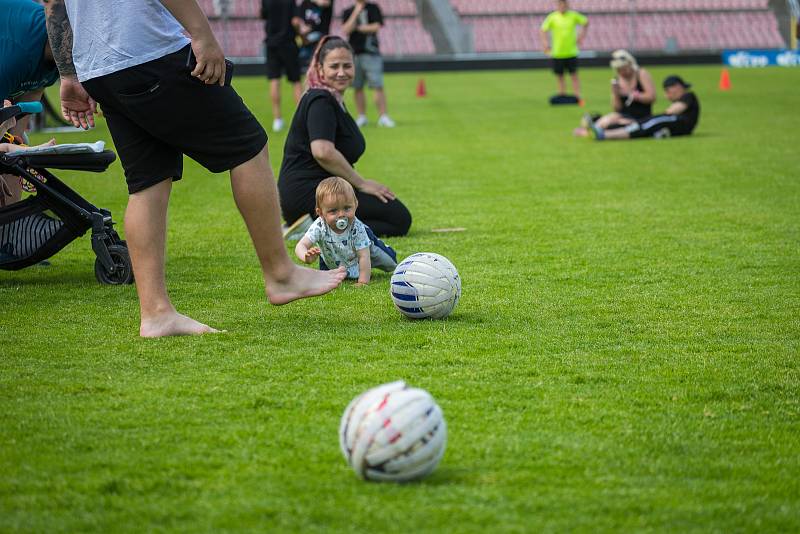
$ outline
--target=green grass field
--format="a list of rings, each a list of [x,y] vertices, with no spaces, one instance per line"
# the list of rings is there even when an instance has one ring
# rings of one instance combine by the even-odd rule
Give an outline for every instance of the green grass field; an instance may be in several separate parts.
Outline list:
[[[369,287],[358,290],[348,283],[328,296],[275,308],[267,304],[254,252],[232,200],[227,175],[212,175],[187,159],[185,177],[173,190],[168,243],[168,285],[180,311],[229,332],[213,336],[139,340],[135,288],[100,286],[94,279],[90,239],[82,237],[52,259],[52,266],[0,273],[0,532],[262,531],[267,532],[797,532],[800,528],[800,161],[798,130],[800,69],[733,70],[731,92],[718,91],[719,67],[652,68],[657,81],[676,70],[694,85],[703,107],[699,127],[691,138],[598,143],[570,136],[583,109],[545,104],[556,84],[548,71],[425,73],[428,97],[414,97],[419,75],[388,75],[387,86],[393,131],[367,126],[368,149],[358,166],[363,175],[389,184],[414,213],[411,235],[388,240],[403,257],[417,251],[439,252],[454,261],[463,279],[463,298],[449,320],[412,323],[393,309],[388,293],[389,275],[376,272]],[[449,429],[448,451],[436,472],[423,482],[403,485],[364,483],[355,477],[338,450],[338,420],[350,399],[370,386],[401,378],[432,393],[444,410]],[[127,196],[119,162],[103,175],[59,171],[78,192],[122,220]],[[271,124],[264,78],[241,78],[234,84],[265,126]],[[586,110],[606,111],[609,69],[584,69]],[[92,133],[58,135],[59,142],[110,140],[103,121]],[[286,134],[270,134],[271,159],[277,173]],[[435,233],[432,229],[464,227],[463,233]]]

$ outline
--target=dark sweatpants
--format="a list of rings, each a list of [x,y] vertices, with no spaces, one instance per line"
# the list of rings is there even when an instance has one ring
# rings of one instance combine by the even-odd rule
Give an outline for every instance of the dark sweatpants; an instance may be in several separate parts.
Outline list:
[[[639,121],[625,127],[631,138],[676,136],[687,135],[691,134],[693,128],[678,116],[662,114],[653,116]]]

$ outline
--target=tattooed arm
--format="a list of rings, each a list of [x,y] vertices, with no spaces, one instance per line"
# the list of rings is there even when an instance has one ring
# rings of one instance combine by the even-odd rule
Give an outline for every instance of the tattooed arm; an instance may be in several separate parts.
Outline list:
[[[44,0],[46,15],[46,25],[53,56],[61,76],[76,75],[72,57],[73,32],[67,14],[64,0]]]
[[[65,0],[44,0],[45,7],[47,32],[53,56],[61,77],[60,93],[61,101],[61,110],[63,117],[77,127],[87,129],[94,126],[94,120],[93,116],[96,109],[96,103],[89,95],[78,80],[72,54],[73,34],[66,10]]]

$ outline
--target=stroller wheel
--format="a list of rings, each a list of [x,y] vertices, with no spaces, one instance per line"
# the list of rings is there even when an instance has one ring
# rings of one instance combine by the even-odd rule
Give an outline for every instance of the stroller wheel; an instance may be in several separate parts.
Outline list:
[[[108,272],[98,258],[95,262],[95,274],[98,281],[104,284],[114,285],[129,284],[134,281],[132,265],[126,245],[116,244],[108,247],[108,251],[115,266],[115,272]]]

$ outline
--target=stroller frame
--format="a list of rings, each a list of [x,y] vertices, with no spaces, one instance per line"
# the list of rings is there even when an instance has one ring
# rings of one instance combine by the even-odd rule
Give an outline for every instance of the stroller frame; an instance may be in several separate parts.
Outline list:
[[[110,211],[97,207],[86,200],[51,173],[48,168],[103,172],[117,158],[113,151],[106,150],[98,153],[62,154],[26,154],[23,150],[0,155],[0,174],[9,174],[20,177],[34,185],[37,192],[19,202],[0,208],[0,227],[49,211],[57,215],[62,225],[29,255],[17,258],[9,257],[0,261],[0,270],[18,270],[38,263],[52,256],[71,242],[91,229],[91,245],[96,256],[95,275],[100,283],[116,285],[133,283],[133,271],[126,244],[114,229],[114,224]]]

